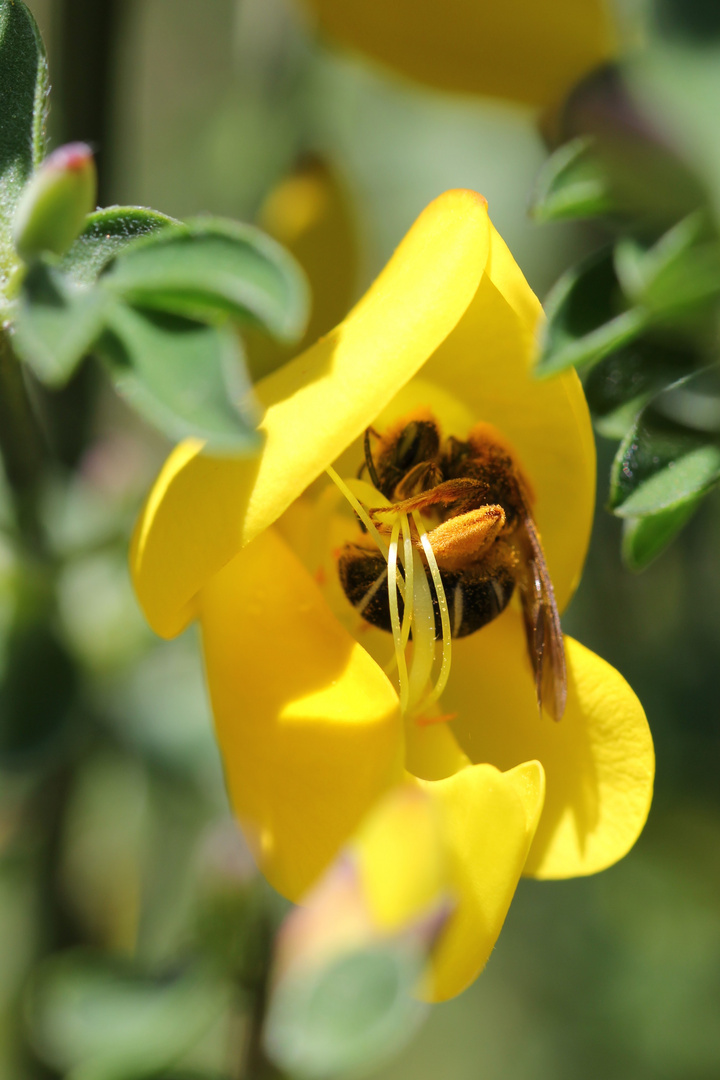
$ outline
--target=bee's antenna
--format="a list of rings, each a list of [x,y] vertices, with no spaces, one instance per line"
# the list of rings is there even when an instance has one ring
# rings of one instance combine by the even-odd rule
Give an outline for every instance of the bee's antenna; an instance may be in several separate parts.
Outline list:
[[[381,491],[380,481],[376,469],[370,445],[370,434],[372,429],[369,427],[365,430],[364,437],[364,449],[365,461],[371,479],[375,487]]]

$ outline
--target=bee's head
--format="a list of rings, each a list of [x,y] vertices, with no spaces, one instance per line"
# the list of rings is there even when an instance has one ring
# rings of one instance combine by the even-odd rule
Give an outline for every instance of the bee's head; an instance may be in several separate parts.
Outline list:
[[[392,453],[393,463],[400,473],[404,474],[417,465],[423,462],[432,462],[437,458],[440,447],[440,435],[438,427],[433,419],[413,419],[404,426],[399,433]]]
[[[441,439],[438,425],[427,409],[421,409],[397,422],[381,434],[373,429],[367,429],[365,436],[365,463],[371,480],[386,497],[391,499],[398,483],[419,466],[426,464],[433,468],[439,456]],[[373,453],[369,437],[371,432],[379,441]]]

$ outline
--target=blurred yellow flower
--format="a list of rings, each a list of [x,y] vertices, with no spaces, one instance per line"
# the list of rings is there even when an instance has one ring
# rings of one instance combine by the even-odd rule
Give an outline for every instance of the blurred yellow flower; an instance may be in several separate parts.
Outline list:
[[[539,718],[520,611],[511,605],[490,626],[452,643],[453,667],[440,701],[428,716],[401,709],[398,692],[381,665],[388,652],[388,634],[361,625],[339,584],[331,550],[358,526],[338,512],[322,476],[330,466],[350,477],[362,460],[362,434],[370,424],[381,429],[419,406],[430,407],[445,431],[463,437],[479,419],[491,422],[511,445],[535,492],[533,508],[561,610],[572,594],[585,557],[594,504],[594,442],[582,389],[574,372],[540,383],[531,374],[540,306],[488,217],[486,201],[471,191],[449,191],[425,209],[375,283],[340,325],[304,353],[257,383],[264,448],[258,460],[211,458],[197,441],[184,441],[167,459],[138,522],[130,555],[135,588],[149,622],[160,635],[171,637],[200,618],[209,688],[233,806],[267,878],[283,894],[297,900],[316,881],[382,793],[403,782],[423,786],[441,815],[456,907],[435,951],[432,997],[450,997],[472,981],[489,956],[522,871],[547,879],[592,873],[615,862],[632,846],[646,818],[652,792],[653,748],[645,716],[633,692],[615,670],[572,639],[566,639],[569,701],[561,723]]]
[[[272,190],[262,206],[258,221],[259,226],[280,242],[298,261],[305,271],[312,287],[311,311],[303,341],[294,350],[280,345],[261,332],[244,329],[244,339],[252,372],[255,377],[262,376],[314,342],[318,337],[332,329],[346,315],[356,294],[357,274],[359,260],[357,230],[349,197],[335,171],[317,157],[304,161]]]
[[[441,89],[493,96],[532,105],[547,106],[558,103],[582,76],[611,57],[616,47],[609,2],[602,0],[441,0],[303,0],[316,17],[320,28],[343,44],[359,50],[410,77]]]

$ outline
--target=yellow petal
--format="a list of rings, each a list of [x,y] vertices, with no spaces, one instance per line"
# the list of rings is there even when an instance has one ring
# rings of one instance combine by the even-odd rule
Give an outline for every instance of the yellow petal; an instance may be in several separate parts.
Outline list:
[[[548,780],[545,806],[525,872],[541,878],[559,878],[594,873],[614,863],[630,849],[644,826],[652,795],[654,760],[652,740],[643,709],[630,687],[616,670],[572,638],[565,637],[568,668],[568,704],[562,720],[556,724],[546,714],[539,718],[519,612],[511,609],[489,626],[453,645],[453,674],[443,698],[443,707],[459,713],[452,726],[460,744],[473,762],[490,762],[503,770],[533,757],[542,762]]]
[[[317,14],[320,27],[343,43],[357,49],[408,76],[442,89],[490,95],[534,105],[557,103],[582,75],[613,55],[614,39],[609,8],[605,0],[508,0],[482,3],[474,0],[305,0],[306,5]]]
[[[418,782],[439,808],[449,867],[449,879],[456,906],[434,950],[425,995],[432,1000],[444,1000],[458,994],[474,980],[485,965],[501,929],[523,868],[543,805],[544,787],[543,769],[538,762],[529,762],[503,774],[490,765],[469,766],[448,779],[435,782]]]
[[[198,444],[182,444],[167,462],[138,522],[130,558],[136,593],[150,623],[157,632],[168,636],[178,632],[192,615],[192,599],[205,582],[278,517],[304,489],[375,419],[401,386],[413,376],[458,322],[475,294],[489,254],[489,225],[485,200],[471,191],[450,191],[439,197],[423,212],[371,289],[337,329],[295,360],[262,380],[255,389],[265,415],[259,429],[265,440],[262,455],[256,460],[214,459],[201,454]]]
[[[208,683],[232,804],[267,879],[284,895],[297,900],[328,865],[374,801],[398,775],[402,745],[397,696],[385,674],[335,620],[314,581],[272,528],[260,537],[209,582],[199,599]]]
[[[426,915],[448,891],[448,869],[441,817],[436,800],[432,799],[416,785],[407,784],[388,795],[372,812],[353,841],[352,848],[356,855],[362,888],[375,928],[387,932],[399,931]]]
[[[406,742],[405,767],[413,776],[426,780],[439,780],[447,778],[468,765],[470,761],[460,748],[448,723],[441,720],[427,723],[420,722],[414,717],[409,717],[406,721]],[[441,710],[436,706],[433,711],[439,716]]]
[[[592,427],[582,387],[574,370],[550,380],[538,381],[532,373],[536,347],[535,334],[543,311],[509,251],[495,230],[491,230],[491,254],[478,292],[459,323],[422,370],[422,379],[433,381],[459,398],[476,419],[492,423],[510,441],[537,497],[533,509],[540,530],[559,608],[565,607],[580,577],[591,531],[595,497],[596,460]]]

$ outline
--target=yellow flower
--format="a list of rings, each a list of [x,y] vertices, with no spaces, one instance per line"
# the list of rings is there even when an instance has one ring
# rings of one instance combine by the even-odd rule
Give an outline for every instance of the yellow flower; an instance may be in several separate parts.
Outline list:
[[[257,460],[219,459],[203,454],[200,442],[186,441],[170,455],[140,515],[130,559],[137,595],[152,627],[169,638],[200,618],[208,682],[232,803],[266,876],[280,892],[299,899],[327,867],[379,796],[403,780],[425,788],[443,819],[457,907],[435,953],[433,997],[450,997],[472,981],[488,957],[522,871],[550,879],[592,873],[622,857],[634,843],[648,813],[653,777],[653,746],[641,706],[619,673],[581,645],[567,638],[568,704],[560,723],[539,716],[519,611],[512,606],[481,631],[453,643],[453,668],[436,713],[458,715],[444,724],[400,710],[399,694],[376,657],[387,660],[389,635],[374,629],[355,634],[358,618],[341,592],[329,549],[358,526],[335,511],[321,479],[330,466],[351,477],[362,459],[362,434],[370,424],[380,429],[419,406],[430,407],[446,433],[463,437],[478,420],[491,421],[511,445],[535,492],[534,511],[561,611],[572,594],[584,561],[594,505],[594,442],[582,389],[573,371],[543,383],[532,378],[533,341],[542,309],[488,217],[485,199],[470,191],[449,191],[425,209],[375,283],[339,326],[296,359],[257,383],[264,448]]]
[[[494,96],[532,105],[547,106],[558,103],[579,78],[611,57],[616,47],[609,2],[599,0],[438,0],[305,0],[323,30],[343,44],[357,49],[408,76],[441,89]]]

